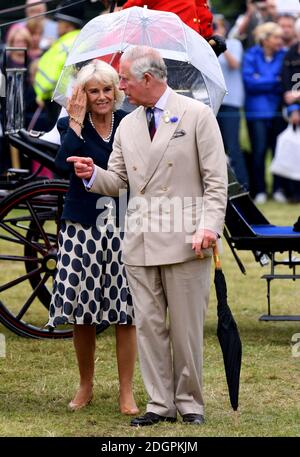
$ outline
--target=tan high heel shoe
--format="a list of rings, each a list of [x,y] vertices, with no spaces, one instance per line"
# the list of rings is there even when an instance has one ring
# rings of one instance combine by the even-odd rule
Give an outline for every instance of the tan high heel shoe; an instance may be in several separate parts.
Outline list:
[[[73,400],[72,399],[68,405],[68,410],[71,411],[76,411],[81,409],[89,405],[91,402],[93,398],[93,391],[87,401],[81,402],[77,402]],[[78,392],[77,392],[74,398],[76,398]]]
[[[126,415],[134,416],[139,414],[140,411],[139,410],[136,406],[136,408],[131,408],[131,409],[124,407],[126,408],[121,408],[120,406],[120,410],[121,414]]]
[[[121,406],[121,402],[120,397],[119,395],[119,407],[121,414],[128,415],[135,415],[139,414],[140,411],[139,410],[135,403],[134,398],[133,400],[134,406],[130,407],[129,407],[125,405]]]
[[[86,402],[80,403],[76,403],[72,401],[68,404],[68,410],[71,411],[76,411],[81,409],[87,406],[91,403],[92,399],[92,397]]]

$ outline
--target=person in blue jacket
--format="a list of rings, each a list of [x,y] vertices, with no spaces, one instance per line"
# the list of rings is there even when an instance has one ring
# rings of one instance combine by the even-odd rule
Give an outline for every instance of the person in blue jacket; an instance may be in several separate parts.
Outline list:
[[[98,166],[106,169],[116,129],[126,113],[118,109],[122,104],[124,97],[118,86],[119,80],[117,72],[105,62],[98,60],[83,67],[78,73],[77,82],[67,106],[68,117],[61,118],[58,122],[58,128],[61,134],[61,145],[55,160],[56,167],[70,177],[70,185],[66,197],[62,217],[62,224],[58,239],[59,245],[57,271],[54,282],[52,298],[49,310],[49,320],[47,325],[53,327],[67,323],[74,324],[73,338],[80,374],[80,384],[74,398],[69,404],[69,409],[73,411],[88,405],[92,399],[95,362],[96,324],[104,329],[112,324],[116,324],[116,347],[120,386],[119,395],[119,403],[121,414],[137,414],[138,410],[133,396],[132,385],[136,355],[136,339],[132,299],[127,284],[124,267],[121,261],[121,246],[122,232],[117,229],[111,218],[106,221],[106,216],[100,212],[106,211],[101,196],[86,192],[81,179],[77,178],[73,171],[73,166],[65,161],[69,156],[76,155],[93,157]]]
[[[298,41],[288,50],[284,60],[282,72],[283,84],[284,92],[283,96],[284,100],[285,110],[289,123],[296,129],[300,129],[300,16],[295,23],[295,30]],[[289,201],[293,203],[300,203],[300,181],[287,179],[287,182]]]
[[[256,203],[265,203],[267,197],[265,177],[265,158],[269,146],[274,153],[277,135],[286,127],[282,118],[281,106],[282,94],[283,90],[281,78],[282,65],[285,54],[283,49],[282,30],[276,23],[268,22],[256,27],[255,32],[255,37],[258,44],[250,48],[244,55],[244,59],[242,68],[242,72],[245,89],[245,112],[252,152],[253,180],[253,191]],[[280,178],[275,177],[273,183],[273,199],[284,202],[285,198],[282,191]]]

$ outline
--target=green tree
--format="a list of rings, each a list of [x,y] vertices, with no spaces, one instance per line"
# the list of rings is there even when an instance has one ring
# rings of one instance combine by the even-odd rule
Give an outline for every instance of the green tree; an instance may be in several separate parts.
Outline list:
[[[243,1],[239,0],[228,0],[225,2],[222,0],[211,0],[210,2],[213,9],[215,13],[224,14],[225,17],[229,19],[233,19],[235,18],[240,14],[245,11],[245,7],[246,1],[244,0]]]

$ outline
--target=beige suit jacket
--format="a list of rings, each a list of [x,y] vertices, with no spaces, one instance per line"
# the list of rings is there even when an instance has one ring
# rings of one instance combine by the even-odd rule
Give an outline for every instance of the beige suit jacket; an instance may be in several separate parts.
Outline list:
[[[125,264],[140,266],[163,265],[187,261],[196,258],[192,249],[191,236],[197,228],[206,228],[222,234],[227,198],[227,172],[226,161],[222,139],[216,119],[210,108],[199,101],[177,94],[172,91],[168,98],[166,108],[170,115],[163,115],[152,142],[149,135],[145,111],[144,107],[140,107],[125,117],[121,122],[116,133],[107,171],[97,167],[97,175],[90,191],[107,195],[118,196],[120,189],[129,186],[130,195],[127,213],[127,224],[123,246],[123,260]]]

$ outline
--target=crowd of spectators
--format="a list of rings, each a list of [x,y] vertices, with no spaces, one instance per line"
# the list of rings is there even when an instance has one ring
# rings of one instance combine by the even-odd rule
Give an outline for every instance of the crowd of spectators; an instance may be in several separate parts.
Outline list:
[[[240,182],[249,189],[256,203],[264,204],[269,196],[278,202],[300,202],[300,182],[276,176],[272,178],[272,189],[267,189],[266,176],[266,161],[268,150],[274,155],[278,136],[291,123],[295,129],[300,127],[300,17],[298,13],[285,12],[279,13],[276,8],[276,0],[253,1],[248,0],[245,14],[238,17],[234,24],[229,24],[223,16],[215,15],[214,21],[217,32],[227,36],[227,51],[219,58],[228,89],[228,93],[219,112],[218,118],[226,149],[232,166]],[[241,150],[239,124],[241,113],[245,116],[251,155]]]

